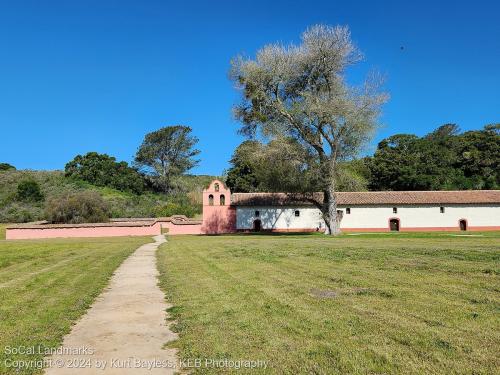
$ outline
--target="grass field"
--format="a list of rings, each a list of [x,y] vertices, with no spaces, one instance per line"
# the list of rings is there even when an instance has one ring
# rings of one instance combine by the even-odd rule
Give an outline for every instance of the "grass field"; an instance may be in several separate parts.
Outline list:
[[[22,241],[0,241],[0,374],[27,374],[36,373],[33,367],[17,372],[11,365],[13,360],[34,361],[44,358],[42,354],[28,355],[13,355],[10,348],[29,347],[54,348],[60,344],[64,335],[70,331],[71,326],[86,310],[106,285],[111,275],[124,259],[143,243],[151,242],[150,238],[131,237],[127,238],[69,239]]]
[[[442,234],[400,234],[393,235],[343,236],[335,239],[317,235],[265,236],[170,237],[159,253],[159,265],[163,289],[174,306],[170,311],[175,321],[172,326],[180,333],[180,338],[170,346],[179,347],[182,359],[200,359],[265,360],[270,368],[253,372],[339,374],[451,373],[486,374],[498,373],[500,338],[500,237],[498,233],[488,233],[481,237],[459,237]],[[220,369],[201,367],[196,372],[219,373]]]
[[[0,240],[4,240],[5,238],[5,229],[9,224],[0,223]]]

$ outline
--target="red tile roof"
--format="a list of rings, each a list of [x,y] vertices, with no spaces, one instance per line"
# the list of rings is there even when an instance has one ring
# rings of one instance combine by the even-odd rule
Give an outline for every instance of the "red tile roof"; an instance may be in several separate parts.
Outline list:
[[[462,191],[389,191],[367,192],[336,192],[337,204],[342,205],[394,205],[447,204],[500,204],[500,190],[466,190]],[[313,199],[321,203],[323,199],[323,193],[317,193],[302,194],[292,193],[234,193],[232,196],[232,204],[237,206],[296,205],[308,205],[313,204]]]

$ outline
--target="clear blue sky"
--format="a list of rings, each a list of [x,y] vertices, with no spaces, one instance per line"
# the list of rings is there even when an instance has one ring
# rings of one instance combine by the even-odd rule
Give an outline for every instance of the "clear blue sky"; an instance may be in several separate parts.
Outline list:
[[[187,124],[200,139],[201,163],[193,173],[221,174],[232,152],[242,139],[236,133],[239,125],[231,118],[231,107],[238,97],[227,77],[230,58],[240,52],[253,56],[258,48],[271,41],[296,42],[307,25],[318,23],[350,25],[354,39],[366,56],[364,63],[351,71],[350,79],[357,83],[369,69],[374,68],[387,75],[386,88],[392,96],[383,113],[384,128],[379,131],[373,143],[393,133],[415,133],[421,136],[444,122],[458,123],[464,130],[481,128],[485,124],[500,121],[500,7],[498,1],[472,1],[465,4],[455,1],[356,2],[344,1],[179,1],[175,3],[167,1],[6,1],[0,0],[0,162],[10,162],[19,168],[42,169],[60,169],[77,154],[92,151],[107,153],[130,162],[145,133],[170,124]]]

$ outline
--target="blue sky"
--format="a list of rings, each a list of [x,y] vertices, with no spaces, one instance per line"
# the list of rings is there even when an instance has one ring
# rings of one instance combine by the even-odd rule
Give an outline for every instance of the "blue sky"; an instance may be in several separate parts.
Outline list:
[[[130,162],[145,133],[170,124],[190,125],[200,140],[201,163],[192,173],[219,174],[227,167],[232,151],[243,139],[236,134],[239,125],[231,118],[231,107],[239,98],[227,76],[230,57],[242,53],[252,56],[259,47],[272,42],[298,42],[301,32],[310,25],[318,23],[349,25],[354,40],[366,56],[365,61],[349,72],[351,82],[360,82],[369,70],[376,69],[387,76],[385,87],[391,96],[382,116],[383,127],[374,139],[372,149],[380,139],[395,133],[425,134],[441,124],[451,122],[459,124],[463,130],[478,129],[486,124],[500,121],[500,6],[498,2],[378,1],[355,2],[343,1],[184,1],[175,3],[166,1],[0,1],[0,162],[10,162],[19,168],[40,169],[60,169],[77,154],[94,151],[106,153]]]

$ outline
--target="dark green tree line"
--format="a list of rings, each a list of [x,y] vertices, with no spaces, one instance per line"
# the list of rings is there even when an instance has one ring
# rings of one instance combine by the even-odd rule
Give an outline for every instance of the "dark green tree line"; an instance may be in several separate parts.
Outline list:
[[[379,143],[374,155],[362,159],[339,162],[335,178],[338,191],[386,190],[453,190],[476,189],[500,189],[500,124],[488,125],[481,129],[461,133],[456,124],[445,124],[434,131],[422,137],[410,134],[397,134],[384,139]],[[314,187],[316,174],[311,169],[312,162],[308,160],[307,153],[297,154],[300,149],[294,150],[291,142],[286,148],[281,143],[271,142],[264,144],[257,141],[245,141],[236,149],[230,162],[231,166],[227,172],[226,183],[235,192],[276,191],[294,191],[294,183],[305,181]],[[302,159],[303,164],[295,162]]]
[[[489,125],[480,130],[469,131],[461,133],[455,124],[446,124],[423,137],[406,134],[398,134],[385,139],[380,142],[374,155],[365,159],[369,173],[368,177],[370,190],[451,190],[474,189],[498,189],[500,185],[500,124]]]

